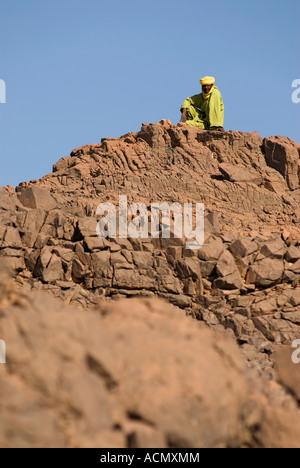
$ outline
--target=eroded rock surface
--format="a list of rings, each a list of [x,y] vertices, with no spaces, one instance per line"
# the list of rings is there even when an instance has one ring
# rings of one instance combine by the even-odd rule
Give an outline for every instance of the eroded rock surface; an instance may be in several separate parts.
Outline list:
[[[8,365],[1,367],[4,394],[16,393],[13,403],[5,408],[2,429],[3,444],[12,445],[58,446],[123,446],[144,444],[170,446],[281,446],[288,445],[288,420],[293,414],[291,425],[298,425],[298,395],[280,364],[276,366],[278,353],[292,351],[291,343],[300,337],[300,182],[300,145],[284,137],[261,138],[257,133],[229,132],[210,132],[162,121],[157,124],[143,124],[141,131],[77,149],[54,165],[52,173],[39,180],[0,189],[0,261],[2,268],[12,272],[14,284],[4,288],[0,303],[5,312],[0,317],[0,330],[10,340]],[[108,202],[118,206],[119,195],[127,195],[129,204],[141,201],[149,208],[152,202],[205,203],[205,242],[201,250],[186,250],[185,239],[100,239],[96,233],[98,204]],[[148,355],[158,362],[156,372],[168,376],[160,389],[163,395],[172,392],[168,413],[174,413],[173,418],[159,416],[161,405],[168,405],[161,395],[151,402],[152,375],[136,374],[131,383],[137,387],[149,387],[149,401],[145,397],[145,406],[123,372],[125,368],[140,368],[141,362],[131,361],[131,356],[140,345],[130,327],[143,335],[149,319],[153,321],[153,341],[159,348],[152,349],[146,337],[141,357],[151,367]],[[215,395],[221,406],[215,405],[201,394],[201,383],[207,367],[219,369],[218,359],[230,362],[216,351],[208,327],[222,337],[228,332],[238,344],[231,353],[241,364],[219,375],[223,387],[234,385],[233,401]],[[91,336],[102,336],[104,326],[112,335],[106,347],[115,349],[115,362],[110,370],[101,371],[97,359],[87,357],[91,351],[87,344]],[[184,337],[176,336],[172,320],[180,327],[192,327],[186,334],[207,333],[211,355],[206,361],[195,361],[192,354],[204,353],[192,339],[192,351],[185,350]],[[69,352],[53,350],[48,339],[59,322],[62,343],[71,341]],[[182,364],[197,389],[175,387]],[[122,350],[113,330],[129,333],[128,357]],[[213,421],[226,406],[227,427],[216,432]],[[60,301],[55,304],[36,297],[37,292],[49,293]],[[135,297],[147,302],[135,303],[123,316],[121,311],[130,308],[121,301]],[[50,427],[38,436],[36,431],[45,417],[49,421]],[[136,418],[130,418],[134,407],[139,410],[140,426],[135,433]],[[166,308],[166,315],[151,314],[147,308]],[[54,388],[57,383],[66,389],[56,398]],[[98,419],[92,409],[102,406],[104,411]],[[181,338],[182,360],[174,347]],[[276,427],[284,427],[282,437],[275,436]],[[163,299],[170,306],[158,306],[157,297]],[[49,374],[43,376],[45,362],[49,362]],[[88,404],[82,401],[85,392],[91,395]],[[292,440],[295,447],[300,440],[295,432]],[[106,385],[99,373],[110,376]],[[272,407],[277,420],[267,424],[272,415]],[[49,396],[40,391],[44,384],[48,389]],[[102,318],[106,306],[111,313]],[[12,304],[10,320],[6,309]],[[266,415],[263,424],[260,419],[262,412]],[[13,434],[17,424],[21,430]],[[190,394],[188,402],[182,397]]]

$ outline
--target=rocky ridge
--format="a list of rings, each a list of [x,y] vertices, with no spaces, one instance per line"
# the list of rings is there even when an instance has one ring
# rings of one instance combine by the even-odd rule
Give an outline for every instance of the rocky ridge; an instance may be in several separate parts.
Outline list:
[[[289,361],[281,358],[295,339],[299,339],[300,309],[300,145],[284,137],[261,138],[257,133],[227,132],[207,132],[181,125],[175,126],[166,120],[156,124],[143,124],[141,131],[113,139],[104,139],[98,144],[78,148],[55,164],[52,173],[39,180],[21,184],[15,189],[7,187],[0,189],[0,263],[13,272],[14,283],[27,298],[37,292],[49,292],[67,306],[91,309],[91,318],[95,309],[109,307],[109,302],[136,297],[152,302],[157,296],[172,304],[173,309],[197,320],[205,329],[210,328],[216,333],[229,333],[240,346],[232,354],[241,353],[248,365],[240,372],[246,388],[254,386],[259,397],[250,398],[247,390],[241,392],[246,398],[239,406],[238,423],[234,430],[220,433],[219,441],[194,435],[181,440],[178,432],[174,441],[164,423],[158,420],[149,425],[157,429],[167,446],[214,446],[265,445],[273,443],[264,421],[270,420],[270,427],[287,424],[287,411],[293,411],[291,427],[297,424],[299,384],[282,371]],[[151,202],[204,203],[206,212],[205,225],[205,242],[202,250],[185,250],[185,239],[99,239],[96,234],[97,206],[102,202],[118,203],[118,196],[127,195],[129,203],[142,202],[150,209]],[[258,399],[268,399],[268,404],[253,404],[260,414],[252,425],[247,404]],[[0,319],[0,336],[9,335]],[[122,444],[129,443],[127,429],[122,436]],[[3,298],[2,312],[12,305]],[[241,413],[244,420],[241,440],[237,435],[241,427]],[[89,444],[76,434],[76,444]],[[285,441],[276,441],[275,445],[288,444],[288,435]],[[72,446],[71,439],[58,442]],[[115,310],[122,309],[121,302],[116,302]],[[69,332],[69,321],[64,328],[67,337]],[[58,368],[62,359],[58,355],[56,363]],[[128,426],[118,420],[117,427]],[[120,318],[111,326],[116,328]],[[17,311],[24,306],[16,304]]]

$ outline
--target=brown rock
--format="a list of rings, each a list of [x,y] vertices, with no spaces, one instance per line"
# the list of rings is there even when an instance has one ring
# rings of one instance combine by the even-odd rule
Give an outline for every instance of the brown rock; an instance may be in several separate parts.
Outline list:
[[[237,271],[233,273],[222,277],[215,280],[213,284],[215,288],[223,290],[228,290],[230,291],[234,290],[239,292],[239,290],[243,288],[243,284],[241,280],[240,274]]]
[[[289,270],[297,275],[299,275],[300,273],[300,259],[296,261],[294,265],[290,265],[292,266],[289,268]]]
[[[292,448],[300,448],[300,415],[283,409],[265,406],[261,418],[261,422],[258,429],[255,434],[256,439],[259,447],[268,448],[283,448],[287,449]]]
[[[133,424],[129,431],[128,436],[128,442],[129,448],[167,448],[167,443],[165,437],[163,433],[152,428],[142,423],[139,423]]]
[[[72,264],[72,278],[75,283],[81,283],[83,282],[85,278],[87,273],[87,269],[86,265],[82,263],[79,259],[80,258],[74,258],[74,260]]]
[[[238,165],[234,166],[229,164],[222,163],[219,167],[220,171],[224,176],[228,180],[232,182],[245,182],[257,184],[257,185],[261,183],[262,179],[261,175],[253,170],[253,171],[246,170],[242,165]]]
[[[208,242],[204,244],[204,246],[199,250],[198,255],[201,260],[208,261],[216,261],[219,259],[225,248],[221,238],[217,237],[219,238],[210,238]]]
[[[130,270],[121,268],[116,270],[115,269],[112,286],[116,288],[132,290],[130,289],[145,289],[154,290],[157,288],[155,280],[139,273],[137,270]]]
[[[260,253],[267,258],[276,259],[281,259],[285,256],[286,252],[286,248],[284,242],[279,239],[277,240],[266,243],[261,246]]]
[[[62,260],[57,255],[53,254],[47,267],[43,270],[42,275],[42,280],[46,283],[50,283],[54,281],[58,281],[63,279],[63,275]]]
[[[300,290],[299,288],[294,291],[293,292],[290,299],[290,303],[295,307],[299,306],[300,304]]]
[[[191,278],[195,280],[195,281],[200,278],[201,280],[201,275],[200,262],[197,257],[192,257],[190,258],[186,258],[177,262],[177,271],[180,278]]]
[[[181,259],[183,254],[183,250],[182,247],[178,246],[176,248],[176,246],[174,247],[169,247],[167,250],[167,255],[169,255],[171,257],[176,261]]]
[[[153,267],[153,263],[154,261],[152,253],[148,252],[133,252],[132,255],[133,260],[136,266],[141,269],[146,269],[151,268]]]
[[[293,263],[298,262],[296,261],[300,260],[300,249],[294,246],[291,246],[287,251],[285,257],[285,258],[288,262]]]
[[[23,206],[32,209],[39,209],[47,211],[53,210],[53,209],[57,208],[57,202],[52,196],[47,188],[43,187],[39,187],[33,186],[35,187],[29,187],[23,190],[18,193],[18,197]]]
[[[1,336],[9,343],[7,359],[10,367],[0,367],[2,414],[0,425],[0,443],[2,447],[124,447],[130,432],[129,445],[188,447],[214,447],[239,446],[243,440],[243,413],[246,409],[248,394],[246,381],[243,375],[243,362],[237,355],[236,345],[229,339],[202,329],[197,324],[166,304],[158,301],[145,301],[120,302],[105,309],[105,317],[93,313],[62,310],[61,304],[42,297],[26,308],[10,308],[1,320]],[[61,413],[65,422],[61,425]]]
[[[201,261],[200,259],[200,266],[201,274],[203,278],[209,278],[213,273],[216,265],[216,261]]]
[[[229,251],[225,251],[221,256],[218,261],[216,267],[217,274],[222,277],[238,273],[238,271],[237,266],[233,257]]]
[[[110,242],[105,239],[97,237],[85,237],[84,242],[90,252],[94,251],[108,249],[110,246]],[[94,223],[93,226],[94,228]]]
[[[275,357],[275,363],[279,378],[283,385],[300,401],[300,381],[299,364],[293,363],[292,358],[293,353],[297,354],[297,358],[300,354],[299,352],[297,353],[297,348],[293,348],[292,345],[280,347],[277,351]],[[300,348],[300,343],[297,347]],[[300,438],[299,440],[299,446],[300,444]]]
[[[253,304],[251,308],[252,316],[268,315],[273,313],[277,311],[277,302],[275,298],[270,298]]]
[[[111,277],[112,271],[110,259],[111,259],[111,253],[108,251],[104,251],[100,252],[94,253],[91,256],[91,261],[94,275],[97,277],[98,276],[104,276]]]
[[[300,145],[287,138],[279,137],[264,138],[263,146],[264,148],[266,161],[269,166],[279,171],[286,180],[290,189],[293,190],[299,188],[299,157]]]
[[[102,240],[105,241],[102,239],[97,237],[97,232],[96,230],[97,226],[97,219],[95,218],[90,217],[86,217],[84,218],[80,218],[78,221],[78,229],[82,237],[85,238],[85,241],[90,242],[90,238],[94,237],[98,239],[96,240],[101,243]]]
[[[131,263],[130,265],[124,255],[120,252],[116,252],[111,254],[111,265],[114,266],[121,268],[132,269],[134,269],[134,267]]]
[[[284,270],[283,260],[273,260],[269,258],[264,258],[266,259],[261,260],[250,266],[246,281],[247,279],[247,283],[254,284],[259,287],[267,287],[275,284],[281,281]]]
[[[253,238],[240,238],[232,243],[229,247],[230,252],[234,255],[235,258],[244,258],[253,254],[258,251],[259,246],[258,245]]]

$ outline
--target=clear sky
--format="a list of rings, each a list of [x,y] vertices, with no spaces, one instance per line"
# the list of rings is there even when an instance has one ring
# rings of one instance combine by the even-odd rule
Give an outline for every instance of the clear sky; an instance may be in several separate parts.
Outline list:
[[[90,143],[98,143],[102,137],[118,137],[128,132],[139,130],[142,122],[156,122],[167,118],[176,124],[180,118],[180,106],[185,98],[201,92],[199,78],[205,75],[215,76],[225,103],[225,128],[250,132],[257,130],[262,136],[285,135],[299,142],[300,104],[292,104],[292,81],[300,78],[300,15],[299,0],[217,0],[211,1],[198,0],[0,0],[0,78],[6,82],[6,104],[0,104],[0,148],[1,160],[0,185],[16,185],[22,181],[36,179],[52,171],[52,166],[59,158],[70,154],[73,148]]]

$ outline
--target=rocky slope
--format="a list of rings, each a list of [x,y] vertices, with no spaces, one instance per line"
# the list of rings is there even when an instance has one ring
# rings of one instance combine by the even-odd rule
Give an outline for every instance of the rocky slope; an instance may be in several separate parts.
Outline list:
[[[13,284],[4,279],[0,305],[0,336],[8,345],[8,364],[0,367],[2,400],[13,391],[18,395],[26,387],[26,394],[3,406],[5,417],[0,424],[0,444],[33,446],[189,446],[300,446],[299,369],[291,360],[293,340],[300,338],[300,145],[284,137],[261,138],[257,133],[227,132],[208,132],[163,121],[157,124],[143,124],[141,131],[77,149],[54,165],[53,172],[40,180],[0,189],[0,261],[3,268],[12,272]],[[105,201],[118,205],[119,195],[128,195],[128,203],[143,202],[150,209],[151,202],[205,203],[205,243],[201,250],[185,250],[185,239],[99,239],[96,234],[97,206]],[[45,417],[49,425],[42,434],[39,428]],[[156,301],[158,296],[171,305],[165,306]],[[56,297],[60,302],[51,302],[46,293]],[[225,419],[224,427],[219,425],[221,413]],[[85,393],[91,395],[88,403],[83,402]],[[161,383],[157,375],[166,376]]]

